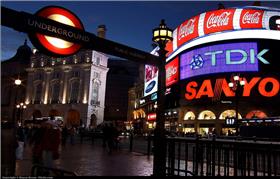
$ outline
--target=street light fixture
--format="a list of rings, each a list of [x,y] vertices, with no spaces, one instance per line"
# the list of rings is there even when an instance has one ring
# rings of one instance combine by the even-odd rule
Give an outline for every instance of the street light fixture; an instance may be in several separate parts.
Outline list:
[[[242,90],[245,84],[245,81],[242,79],[241,79],[239,75],[235,75],[233,78],[233,82],[231,82],[228,84],[231,89],[235,92],[235,112],[236,128],[236,134],[238,134],[238,117],[239,97],[241,93],[241,88]]]
[[[27,106],[23,103],[21,102],[20,104],[16,105],[16,107],[18,110],[18,124],[19,122],[22,126],[22,117],[23,113]]]
[[[158,52],[159,56],[159,63],[158,68],[159,72],[158,77],[158,98],[156,112],[157,119],[155,120],[157,121],[156,126],[154,133],[154,157],[153,174],[156,176],[165,176],[166,172],[165,170],[166,164],[166,147],[165,138],[164,119],[165,121],[164,112],[165,90],[165,77],[166,79],[165,63],[167,51],[165,50],[166,44],[167,42],[172,40],[172,30],[167,27],[163,19],[162,19],[160,24],[158,28],[153,29],[153,36],[152,40],[157,44],[159,48]]]
[[[17,92],[18,94],[18,88],[21,84],[22,82],[19,78],[15,80],[14,83],[16,85],[15,94],[15,99],[14,104],[17,108],[16,104],[17,102],[17,94],[18,96]],[[17,109],[13,108],[13,119],[12,117],[13,121],[11,121],[15,124],[16,121],[15,116],[15,110]]]

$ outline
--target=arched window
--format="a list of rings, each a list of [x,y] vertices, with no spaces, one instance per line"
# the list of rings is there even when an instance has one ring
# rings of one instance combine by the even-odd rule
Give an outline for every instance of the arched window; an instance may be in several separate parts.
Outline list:
[[[34,103],[36,104],[40,104],[41,103],[42,93],[42,84],[41,83],[37,85],[35,89],[36,89],[35,92]]]
[[[216,119],[216,118],[215,114],[211,111],[210,110],[206,110],[204,111],[203,111],[199,114],[198,119],[201,120],[207,120]]]
[[[246,118],[249,118],[247,119],[252,118],[267,118],[266,112],[265,114],[263,111],[259,110],[252,110],[254,111],[250,111],[246,116]]]
[[[58,103],[59,102],[59,98],[60,86],[59,82],[54,83],[51,87],[51,103]]]
[[[189,111],[185,114],[184,119],[185,120],[194,120],[195,118],[195,114],[191,111]]]
[[[236,114],[235,110],[227,110],[223,112],[222,112],[220,116],[219,115],[219,119],[234,118],[235,118]],[[242,117],[239,112],[238,117],[238,119],[242,119]]]
[[[74,81],[71,83],[70,94],[71,94],[70,99],[70,103],[76,103],[78,102],[79,88],[79,83],[78,81]]]

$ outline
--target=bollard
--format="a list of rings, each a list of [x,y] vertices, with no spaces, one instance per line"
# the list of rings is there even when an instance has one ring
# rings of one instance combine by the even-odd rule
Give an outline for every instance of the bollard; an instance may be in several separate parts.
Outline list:
[[[148,134],[148,142],[147,151],[147,155],[150,156],[151,140],[151,136],[152,135]]]
[[[130,132],[130,152],[132,152],[133,144],[133,134],[134,133]]]

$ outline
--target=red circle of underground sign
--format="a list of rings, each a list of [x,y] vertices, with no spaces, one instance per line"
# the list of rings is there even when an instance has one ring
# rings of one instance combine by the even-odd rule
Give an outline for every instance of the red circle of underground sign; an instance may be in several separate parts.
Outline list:
[[[75,27],[76,28],[83,30],[84,28],[81,22],[76,15],[71,12],[68,10],[61,7],[53,6],[49,6],[40,10],[35,14],[37,15],[46,18],[53,14],[58,14],[66,17],[71,20]],[[36,38],[37,36],[38,40],[47,50],[52,52],[53,53],[61,55],[69,55],[73,54],[78,51],[81,47],[81,46],[82,45],[73,43],[73,45],[67,48],[60,48],[56,47],[50,43],[48,41],[45,36],[45,35],[37,33],[36,34]]]

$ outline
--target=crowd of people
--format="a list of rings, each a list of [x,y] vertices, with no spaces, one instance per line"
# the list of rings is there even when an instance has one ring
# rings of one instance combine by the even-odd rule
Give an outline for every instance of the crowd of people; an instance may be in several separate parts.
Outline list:
[[[19,126],[17,130],[17,138],[18,146],[16,150],[16,158],[20,160],[22,159],[22,155],[24,148],[24,146],[29,145],[31,146],[32,150],[32,164],[34,165],[38,165],[50,168],[52,168],[54,160],[58,159],[60,155],[59,152],[59,146],[61,143],[61,133],[60,126],[56,123],[54,119],[53,119],[46,121],[42,121],[41,123],[33,124],[31,128]]]

